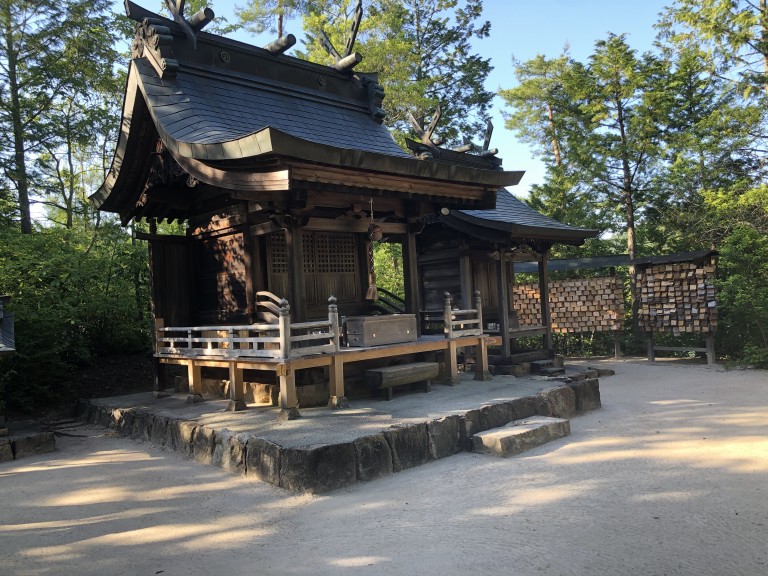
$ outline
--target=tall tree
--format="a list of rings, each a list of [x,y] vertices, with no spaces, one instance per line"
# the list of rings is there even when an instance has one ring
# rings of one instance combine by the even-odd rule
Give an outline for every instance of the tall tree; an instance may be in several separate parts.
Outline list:
[[[491,23],[482,21],[482,0],[377,0],[364,6],[364,17],[358,33],[356,48],[365,58],[357,69],[377,72],[386,92],[387,125],[393,128],[398,139],[412,132],[407,118],[411,114],[424,126],[440,103],[442,110],[442,120],[438,129],[439,135],[447,143],[457,143],[464,137],[474,137],[484,129],[493,94],[485,89],[484,83],[491,69],[490,60],[474,52],[470,41],[488,37]],[[322,48],[319,32],[322,28],[338,50],[346,44],[355,9],[354,0],[318,0],[308,4],[303,17],[303,26],[307,36],[302,56],[313,61],[328,63],[333,61]]]
[[[37,175],[32,161],[41,151],[44,143],[56,140],[57,118],[53,112],[58,101],[74,90],[84,92],[91,82],[98,82],[101,75],[111,73],[110,67],[95,69],[93,63],[102,61],[105,53],[114,54],[114,41],[105,17],[112,5],[108,0],[0,0],[0,126],[10,139],[9,147],[0,150],[0,163],[7,188],[15,193],[22,234],[32,233],[31,203]]]
[[[691,42],[707,44],[718,55],[717,60],[721,63],[720,73],[741,79],[745,86],[760,86],[768,95],[768,0],[677,0],[667,11],[659,24],[659,28],[663,37],[676,43]]]
[[[304,10],[307,4],[306,0],[251,0],[242,7],[236,6],[235,13],[241,25],[251,33],[258,34],[268,31],[275,33],[281,38],[284,34],[284,26],[286,22],[300,15]]]

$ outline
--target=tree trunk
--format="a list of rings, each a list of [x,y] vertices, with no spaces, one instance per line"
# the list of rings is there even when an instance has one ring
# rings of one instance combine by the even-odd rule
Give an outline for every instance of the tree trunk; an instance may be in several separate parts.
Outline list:
[[[760,0],[759,7],[759,14],[758,18],[761,28],[761,47],[764,69],[764,73],[768,80],[768,0]],[[764,88],[768,95],[768,81],[767,79]]]
[[[560,149],[554,122],[554,114],[552,106],[549,104],[547,104],[547,108],[548,120],[551,132],[553,150],[555,162],[555,166],[561,166],[562,162]]]
[[[15,182],[17,189],[21,234],[32,234],[28,175],[26,166],[24,129],[21,114],[21,107],[17,72],[18,62],[18,55],[13,42],[13,33],[12,20],[10,12],[10,6],[6,6],[3,16],[4,20],[7,63],[8,90],[11,101],[11,119],[13,136],[14,158],[12,167],[9,176]]]

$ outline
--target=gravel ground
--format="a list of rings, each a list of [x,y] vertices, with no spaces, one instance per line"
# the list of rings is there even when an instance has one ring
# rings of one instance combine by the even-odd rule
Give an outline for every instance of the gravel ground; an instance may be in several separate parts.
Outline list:
[[[292,495],[272,486],[240,478],[137,441],[116,437],[97,427],[76,426],[57,439],[58,452],[0,464],[0,572],[4,575],[182,575],[327,574],[698,575],[768,575],[768,376],[764,371],[729,371],[704,366],[624,360],[600,363],[617,371],[617,376],[601,379],[602,409],[572,420],[572,435],[510,459],[464,453],[372,482],[322,496]]]

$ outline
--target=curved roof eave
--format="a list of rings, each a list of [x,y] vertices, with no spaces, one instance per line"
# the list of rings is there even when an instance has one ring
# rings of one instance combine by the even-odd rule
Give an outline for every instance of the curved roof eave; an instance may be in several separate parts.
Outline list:
[[[485,228],[489,228],[506,233],[512,236],[537,238],[556,241],[572,241],[576,240],[582,242],[587,239],[598,235],[600,231],[575,227],[563,223],[543,215],[526,204],[504,189],[498,189],[496,208],[491,210],[464,210],[452,212],[451,216],[469,223]]]

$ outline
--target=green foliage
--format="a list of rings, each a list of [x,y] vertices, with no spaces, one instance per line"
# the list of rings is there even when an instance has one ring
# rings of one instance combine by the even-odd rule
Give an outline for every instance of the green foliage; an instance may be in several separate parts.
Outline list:
[[[74,368],[88,364],[101,354],[149,350],[149,336],[146,246],[132,243],[130,236],[114,224],[106,224],[95,232],[50,228],[33,235],[22,235],[4,228],[1,232],[3,250],[0,254],[0,293],[11,295],[15,319],[17,355],[4,361],[0,374],[9,408],[28,410],[40,405],[50,405],[60,398],[66,397],[72,385],[69,378]]]
[[[720,314],[720,323],[718,329],[718,340],[721,351],[733,357],[743,356],[746,361],[753,362],[768,358],[768,236],[748,226],[737,225],[725,239],[720,249],[719,278],[717,283]]]
[[[376,243],[374,249],[374,266],[376,274],[376,279],[377,287],[385,289],[402,298],[405,296],[403,277],[403,270],[402,247],[400,243],[394,243],[384,242],[382,243]]]
[[[0,88],[0,127],[8,137],[8,144],[0,148],[0,167],[3,171],[4,198],[15,202],[22,233],[32,233],[31,207],[35,196],[40,195],[39,172],[32,162],[35,157],[46,153],[61,158],[71,139],[83,144],[93,133],[93,112],[102,107],[94,95],[112,81],[112,71],[117,54],[110,10],[111,4],[108,0],[21,1],[0,0]]]
[[[462,137],[472,138],[479,135],[484,128],[493,95],[484,88],[484,82],[492,68],[489,60],[472,52],[471,40],[489,37],[491,23],[480,21],[483,3],[479,0],[377,0],[366,4],[355,47],[364,59],[357,69],[377,72],[385,91],[386,124],[393,130],[396,140],[402,144],[405,136],[416,136],[408,124],[409,112],[424,127],[440,103],[443,117],[435,134],[448,143],[462,142]],[[298,55],[312,61],[332,65],[333,60],[320,45],[319,31],[323,29],[337,50],[342,51],[347,41],[356,3],[352,0],[320,0],[307,3],[303,18],[303,26],[307,36],[304,49]]]

